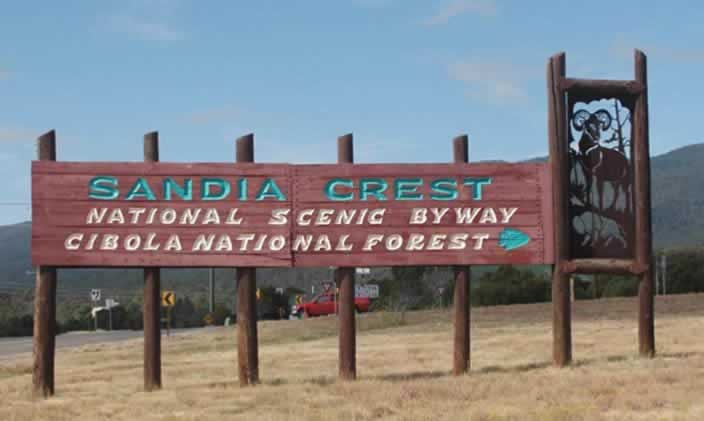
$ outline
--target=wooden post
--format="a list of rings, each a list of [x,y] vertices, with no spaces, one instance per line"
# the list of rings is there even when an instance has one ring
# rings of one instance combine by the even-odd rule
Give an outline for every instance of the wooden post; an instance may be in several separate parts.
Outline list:
[[[454,271],[454,352],[453,375],[461,375],[467,372],[471,364],[470,359],[470,342],[471,338],[470,319],[470,302],[469,298],[470,288],[470,266],[455,266]],[[455,163],[468,163],[468,139],[467,135],[457,136],[453,141],[453,154]]]
[[[144,347],[144,391],[150,391],[162,388],[161,373],[161,305],[160,274],[160,267],[144,267],[143,272],[144,280],[143,303]],[[143,145],[145,162],[159,162],[158,132],[150,132],[145,135]]]
[[[258,347],[256,293],[256,268],[244,267],[237,267],[236,271],[237,283],[237,311],[238,343],[238,365],[240,386],[253,385],[259,383],[258,362]],[[254,134],[248,134],[236,140],[236,163],[254,162]]]
[[[36,282],[34,303],[33,340],[33,395],[46,398],[54,394],[54,368],[56,324],[56,303],[57,271],[55,267],[37,267],[36,272]],[[52,130],[39,137],[37,143],[39,160],[56,161],[56,155],[55,132]]]
[[[549,160],[551,171],[551,180],[553,187],[555,263],[553,267],[552,288],[553,323],[553,361],[555,365],[561,367],[566,366],[572,361],[571,330],[571,307],[568,280],[568,275],[563,270],[563,264],[569,257],[569,242],[567,202],[567,197],[569,182],[566,121],[567,117],[565,110],[565,95],[560,86],[566,75],[565,54],[559,53],[550,58],[547,69],[548,95],[548,124],[549,146]]]
[[[356,377],[356,328],[354,296],[355,294],[355,268],[351,267],[339,267],[337,271],[336,279],[339,290],[338,315],[339,325],[339,378],[342,380],[354,380]],[[338,163],[342,164],[346,163],[350,164],[354,162],[353,153],[353,134],[347,134],[338,138]]]
[[[574,275],[570,275],[569,278],[570,297],[570,301],[572,304],[575,300],[575,277]]]
[[[639,352],[641,356],[653,357],[655,353],[654,314],[654,300],[653,293],[654,287],[652,255],[651,205],[648,108],[647,90],[647,58],[641,50],[635,50],[635,80],[643,85],[644,90],[636,99],[634,110],[634,140],[632,144],[632,152],[634,163],[635,237],[635,258],[637,262],[647,268],[640,278],[638,294],[639,298]]]

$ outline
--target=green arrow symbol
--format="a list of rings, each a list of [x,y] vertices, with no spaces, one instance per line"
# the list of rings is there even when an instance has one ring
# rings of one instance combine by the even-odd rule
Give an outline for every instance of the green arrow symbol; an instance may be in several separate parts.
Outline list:
[[[505,228],[499,235],[499,245],[507,251],[514,250],[524,246],[530,242],[530,237],[526,234],[519,230],[510,228]]]

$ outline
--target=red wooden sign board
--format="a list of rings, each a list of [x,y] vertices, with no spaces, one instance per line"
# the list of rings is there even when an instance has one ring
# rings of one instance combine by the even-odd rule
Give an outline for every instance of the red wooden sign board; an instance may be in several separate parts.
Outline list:
[[[277,267],[499,264],[519,263],[528,264],[552,263],[552,206],[547,164],[347,164],[325,165],[252,164],[100,163],[36,162],[32,164],[32,192],[33,214],[32,249],[33,264],[64,267],[143,266],[178,267]]]

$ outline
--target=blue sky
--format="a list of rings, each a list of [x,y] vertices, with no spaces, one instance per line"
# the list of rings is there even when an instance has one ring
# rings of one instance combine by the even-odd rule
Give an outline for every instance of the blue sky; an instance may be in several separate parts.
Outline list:
[[[335,162],[335,137],[353,131],[357,162],[444,162],[451,158],[450,138],[460,133],[470,134],[470,160],[498,159],[517,160],[547,154],[545,65],[550,55],[565,50],[569,77],[632,79],[634,46],[642,49],[649,57],[651,152],[655,155],[700,140],[698,101],[704,94],[704,24],[704,6],[694,1],[592,1],[587,4],[565,1],[473,0],[200,1],[175,0],[67,1],[3,2],[0,20],[0,173],[5,189],[0,208],[0,225],[30,219],[30,161],[35,157],[35,137],[50,129],[57,129],[59,160],[133,161],[142,159],[142,135],[151,130],[160,131],[162,161],[233,161],[235,137],[254,131],[256,160],[267,162]]]

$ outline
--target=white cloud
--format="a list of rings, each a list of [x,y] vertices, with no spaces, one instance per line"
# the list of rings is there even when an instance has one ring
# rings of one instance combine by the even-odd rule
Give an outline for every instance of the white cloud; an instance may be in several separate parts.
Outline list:
[[[110,27],[113,31],[126,34],[132,38],[137,39],[151,41],[179,41],[185,39],[185,34],[181,31],[174,28],[165,22],[154,21],[127,15],[113,16],[110,20]]]
[[[497,105],[521,102],[527,99],[527,94],[523,88],[522,84],[525,73],[515,66],[506,63],[473,61],[462,61],[453,63],[448,66],[448,73],[451,79],[461,82],[467,86],[467,95],[472,98]]]
[[[106,14],[102,23],[106,30],[124,34],[133,39],[162,42],[170,42],[184,40],[187,34],[172,23],[179,18],[179,11],[181,4],[181,0],[125,0],[117,3],[118,8]]]
[[[460,15],[469,13],[484,16],[493,16],[497,14],[497,7],[494,0],[455,0],[438,11],[432,16],[422,22],[422,24],[429,26],[443,25],[448,23],[450,19],[454,18]]]

